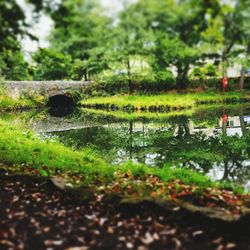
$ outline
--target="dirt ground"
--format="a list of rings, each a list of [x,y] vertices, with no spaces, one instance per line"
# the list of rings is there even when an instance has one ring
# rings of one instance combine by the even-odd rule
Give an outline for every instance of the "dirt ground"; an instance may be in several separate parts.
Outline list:
[[[85,192],[84,199],[80,198],[82,193],[76,192],[62,191],[55,187],[51,181],[45,178],[30,176],[14,175],[2,170],[0,174],[0,249],[29,249],[33,250],[44,249],[65,249],[76,250],[99,249],[136,249],[140,250],[153,249],[190,249],[194,250],[213,249],[250,249],[250,222],[246,220],[235,223],[209,219],[197,213],[192,214],[181,210],[175,211],[166,210],[151,202],[142,202],[138,204],[120,204],[119,197],[89,194],[87,190],[81,192]]]

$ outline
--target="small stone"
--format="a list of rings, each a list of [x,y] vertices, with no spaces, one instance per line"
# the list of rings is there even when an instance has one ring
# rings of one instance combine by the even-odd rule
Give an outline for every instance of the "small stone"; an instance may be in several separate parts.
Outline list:
[[[192,236],[193,234],[193,238],[194,237],[198,236],[204,233],[203,232],[203,231],[200,230],[198,231],[193,232]]]
[[[126,245],[127,248],[130,249],[134,248],[134,246],[131,242],[127,242]]]
[[[107,230],[107,231],[109,234],[113,234],[114,232],[114,231],[112,227],[108,227]]]
[[[226,245],[226,249],[232,249],[236,248],[236,244],[231,242]]]
[[[55,185],[54,186],[61,190],[64,190],[66,186],[65,185],[64,180],[60,178],[51,178],[51,182]]]

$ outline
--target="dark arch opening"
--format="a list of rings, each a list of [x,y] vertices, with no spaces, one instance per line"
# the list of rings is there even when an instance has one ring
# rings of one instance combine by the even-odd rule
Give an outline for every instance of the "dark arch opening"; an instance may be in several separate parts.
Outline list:
[[[49,98],[48,106],[52,108],[65,108],[75,106],[75,104],[73,98],[65,95],[56,95]]]
[[[65,95],[56,95],[50,97],[48,103],[49,111],[52,116],[59,117],[63,117],[68,115],[72,113],[74,109],[75,105],[73,98]]]

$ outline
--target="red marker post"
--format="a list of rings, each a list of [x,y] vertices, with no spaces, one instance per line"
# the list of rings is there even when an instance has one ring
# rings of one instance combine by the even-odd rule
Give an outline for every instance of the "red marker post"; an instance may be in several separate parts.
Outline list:
[[[224,109],[223,108],[223,112],[221,120],[222,120],[222,134],[225,135],[226,135],[227,128],[227,124],[228,118],[227,114],[226,114]]]
[[[222,121],[223,125],[226,124],[227,124],[227,120],[228,120],[227,114],[223,113],[222,117]]]
[[[226,89],[228,85],[228,78],[227,77],[223,77],[222,80],[222,86],[223,96],[226,91]]]

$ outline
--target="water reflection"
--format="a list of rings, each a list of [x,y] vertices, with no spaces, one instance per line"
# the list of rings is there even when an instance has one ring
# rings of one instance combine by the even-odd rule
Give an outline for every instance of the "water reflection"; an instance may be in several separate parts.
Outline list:
[[[72,106],[63,108],[57,107],[53,107],[48,110],[49,114],[54,117],[65,117],[70,115],[74,112],[75,108]]]
[[[111,163],[120,163],[129,160],[147,164],[153,167],[162,167],[165,165],[191,169],[205,174],[216,180],[227,180],[238,183],[245,184],[250,181],[250,175],[249,171],[250,161],[250,111],[249,107],[229,107],[227,108],[205,108],[195,111],[192,115],[164,116],[160,115],[153,118],[142,117],[130,119],[126,117],[119,116],[119,118],[115,117],[110,113],[101,114],[90,112],[86,112],[75,111],[71,114],[65,117],[53,117],[45,113],[23,119],[28,126],[46,136],[56,137],[64,144],[75,149],[80,149],[85,147],[89,147],[93,148],[101,154],[105,159]]]
[[[195,115],[191,117],[185,116],[174,116],[162,121],[140,121],[136,120],[128,121],[118,121],[115,119],[110,123],[103,125],[64,132],[53,132],[62,142],[69,146],[79,149],[83,147],[89,146],[100,152],[105,159],[112,163],[117,163],[124,162],[130,159],[136,162],[144,163],[153,166],[162,167],[167,164],[173,166],[184,168],[185,167],[208,175],[214,179],[219,180],[228,180],[239,183],[243,183],[250,177],[249,172],[250,155],[249,146],[250,141],[249,120],[249,116],[243,114],[244,110],[239,110],[239,115],[233,114],[229,116],[223,110],[219,116],[213,116],[214,121],[212,126],[206,119],[206,114],[203,114],[204,119],[200,120],[201,116],[196,119]]]

